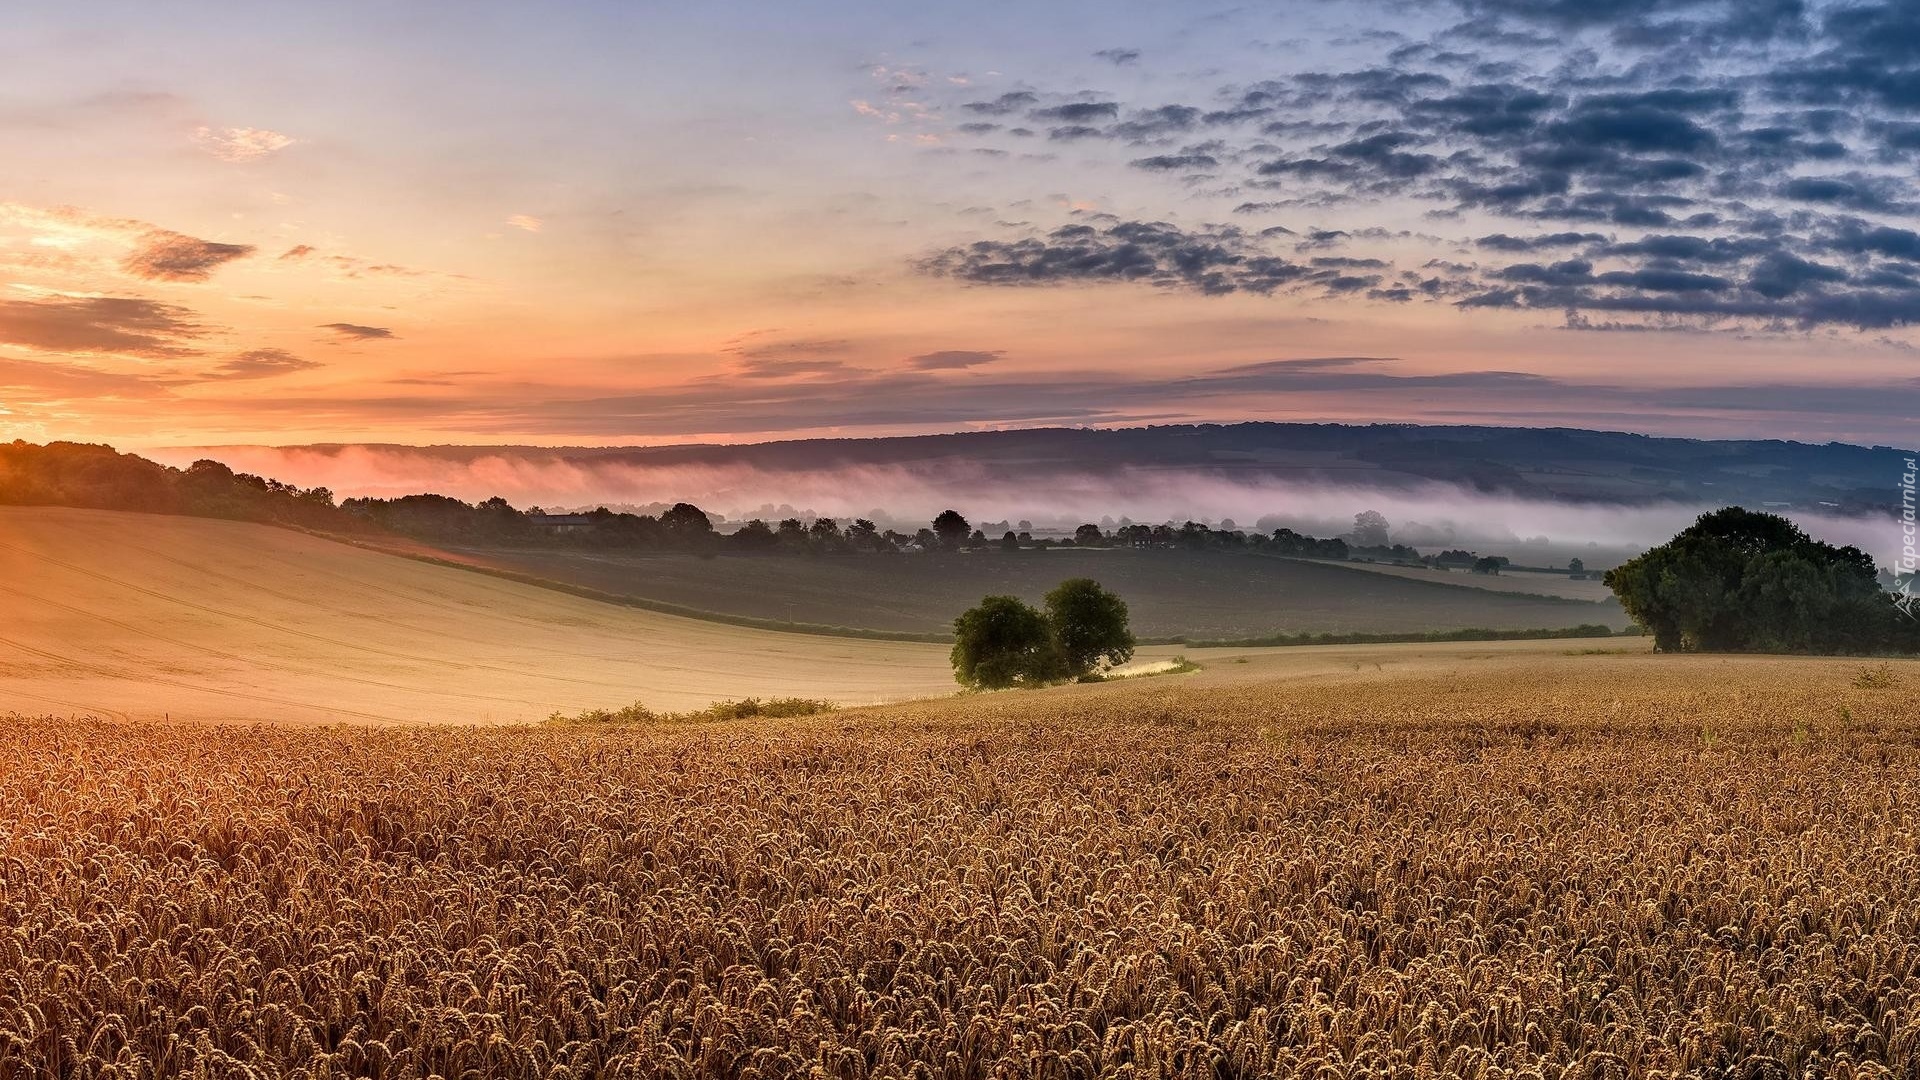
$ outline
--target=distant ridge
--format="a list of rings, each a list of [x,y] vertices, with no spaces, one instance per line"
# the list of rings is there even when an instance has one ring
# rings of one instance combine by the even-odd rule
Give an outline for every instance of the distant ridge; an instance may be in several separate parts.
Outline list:
[[[1443,481],[1483,492],[1559,501],[1633,504],[1662,501],[1787,507],[1847,514],[1883,514],[1906,451],[1888,447],[1778,440],[1708,440],[1565,428],[1319,424],[1252,422],[1124,428],[1044,428],[912,436],[791,440],[754,443],[607,447],[362,444],[322,444],[279,448],[329,455],[358,447],[457,461],[490,457],[597,464],[743,466],[773,473],[881,465],[933,474],[957,465],[1010,482],[1060,474],[1164,469],[1197,471],[1240,479],[1268,478],[1392,489]]]

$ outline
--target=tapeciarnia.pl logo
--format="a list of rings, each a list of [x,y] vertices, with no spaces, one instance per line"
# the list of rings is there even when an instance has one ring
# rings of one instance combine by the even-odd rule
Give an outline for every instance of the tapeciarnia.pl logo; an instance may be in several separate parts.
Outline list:
[[[1909,617],[1920,617],[1915,611],[1920,608],[1920,596],[1914,592],[1916,580],[1916,460],[1909,458],[1904,460],[1904,470],[1901,476],[1901,512],[1902,534],[1901,556],[1896,569],[1898,584],[1895,600],[1896,606]]]

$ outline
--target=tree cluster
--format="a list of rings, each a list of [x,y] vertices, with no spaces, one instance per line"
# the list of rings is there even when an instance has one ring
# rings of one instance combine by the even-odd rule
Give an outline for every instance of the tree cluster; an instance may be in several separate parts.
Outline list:
[[[958,683],[980,689],[1041,686],[1049,683],[1089,677],[1104,668],[1125,663],[1132,656],[1135,644],[1126,603],[1090,578],[1065,580],[1047,594],[1039,610],[1012,596],[989,596],[955,620],[955,643],[950,654]]]
[[[1703,515],[1673,539],[1608,572],[1605,579],[1629,614],[1654,637],[1655,650],[1671,652],[1781,652],[1822,654],[1920,651],[1920,624],[1903,614],[1877,580],[1873,558],[1855,547],[1838,547],[1813,539],[1785,517],[1730,507]]]
[[[119,453],[109,446],[57,441],[42,445],[18,441],[0,445],[0,505],[44,505],[211,517],[329,529],[350,528],[355,524],[334,505],[332,492],[322,487],[305,489],[247,473],[238,473],[218,461],[200,460],[181,470],[134,455]]]
[[[535,508],[524,512],[497,496],[473,505],[444,495],[424,494],[387,499],[351,498],[340,504],[345,512],[391,532],[438,542],[530,546],[581,546],[703,552],[718,548],[722,539],[705,512],[689,503],[678,503],[658,516],[613,511],[604,507],[578,514],[552,515]]]

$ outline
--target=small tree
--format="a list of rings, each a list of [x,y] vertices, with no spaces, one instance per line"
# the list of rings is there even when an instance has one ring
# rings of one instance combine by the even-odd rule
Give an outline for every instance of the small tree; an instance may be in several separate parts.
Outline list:
[[[1040,612],[1013,596],[989,596],[954,620],[955,642],[950,654],[958,683],[978,689],[1001,689],[1016,686],[1037,686],[1058,677],[1059,662],[1047,620]]]
[[[1046,595],[1044,602],[1054,650],[1058,655],[1064,674],[1071,677],[1086,676],[1102,666],[1117,666],[1132,658],[1136,640],[1130,629],[1128,607],[1124,601],[1089,578],[1075,578],[1063,582]]]
[[[729,539],[731,544],[738,549],[754,551],[765,551],[778,545],[779,540],[770,526],[763,519],[752,519],[733,533]]]
[[[970,523],[955,510],[949,509],[939,514],[932,522],[933,531],[938,537],[942,545],[950,549],[956,549],[964,543],[972,530]]]
[[[845,539],[834,519],[822,517],[816,519],[808,529],[808,537],[811,545],[816,551],[831,551],[840,548],[843,544]]]
[[[660,524],[676,536],[684,538],[704,538],[714,531],[708,515],[692,504],[681,502],[674,505],[660,516]]]
[[[1362,547],[1384,547],[1390,544],[1389,522],[1382,514],[1374,510],[1368,510],[1355,515],[1353,534],[1354,545]]]

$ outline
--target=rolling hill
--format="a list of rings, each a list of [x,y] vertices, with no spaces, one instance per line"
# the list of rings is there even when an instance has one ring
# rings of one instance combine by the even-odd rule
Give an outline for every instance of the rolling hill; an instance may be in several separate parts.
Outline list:
[[[1528,499],[1626,505],[1666,501],[1703,505],[1764,504],[1877,515],[1886,513],[1887,477],[1911,451],[1836,443],[1814,444],[1780,440],[1706,440],[1563,428],[1251,422],[1126,428],[1042,428],[899,437],[810,439],[729,445],[579,447],[328,444],[301,447],[189,446],[155,454],[178,465],[204,454],[309,484],[335,475],[328,463],[380,461],[387,470],[418,475],[487,459],[492,477],[554,464],[609,484],[624,469],[651,470],[667,476],[734,476],[743,469],[776,477],[829,472],[871,479],[873,469],[888,469],[925,479],[937,489],[966,483],[978,490],[1050,489],[1068,478],[1172,474],[1252,484],[1265,481],[1391,492],[1437,483]],[[701,495],[684,489],[675,498]]]
[[[949,693],[954,689],[943,646],[775,633],[629,609],[255,524],[95,510],[3,507],[0,518],[0,713],[91,714],[114,718],[236,721],[519,722],[639,700],[656,709],[689,709],[723,698],[801,696],[864,703]]]

